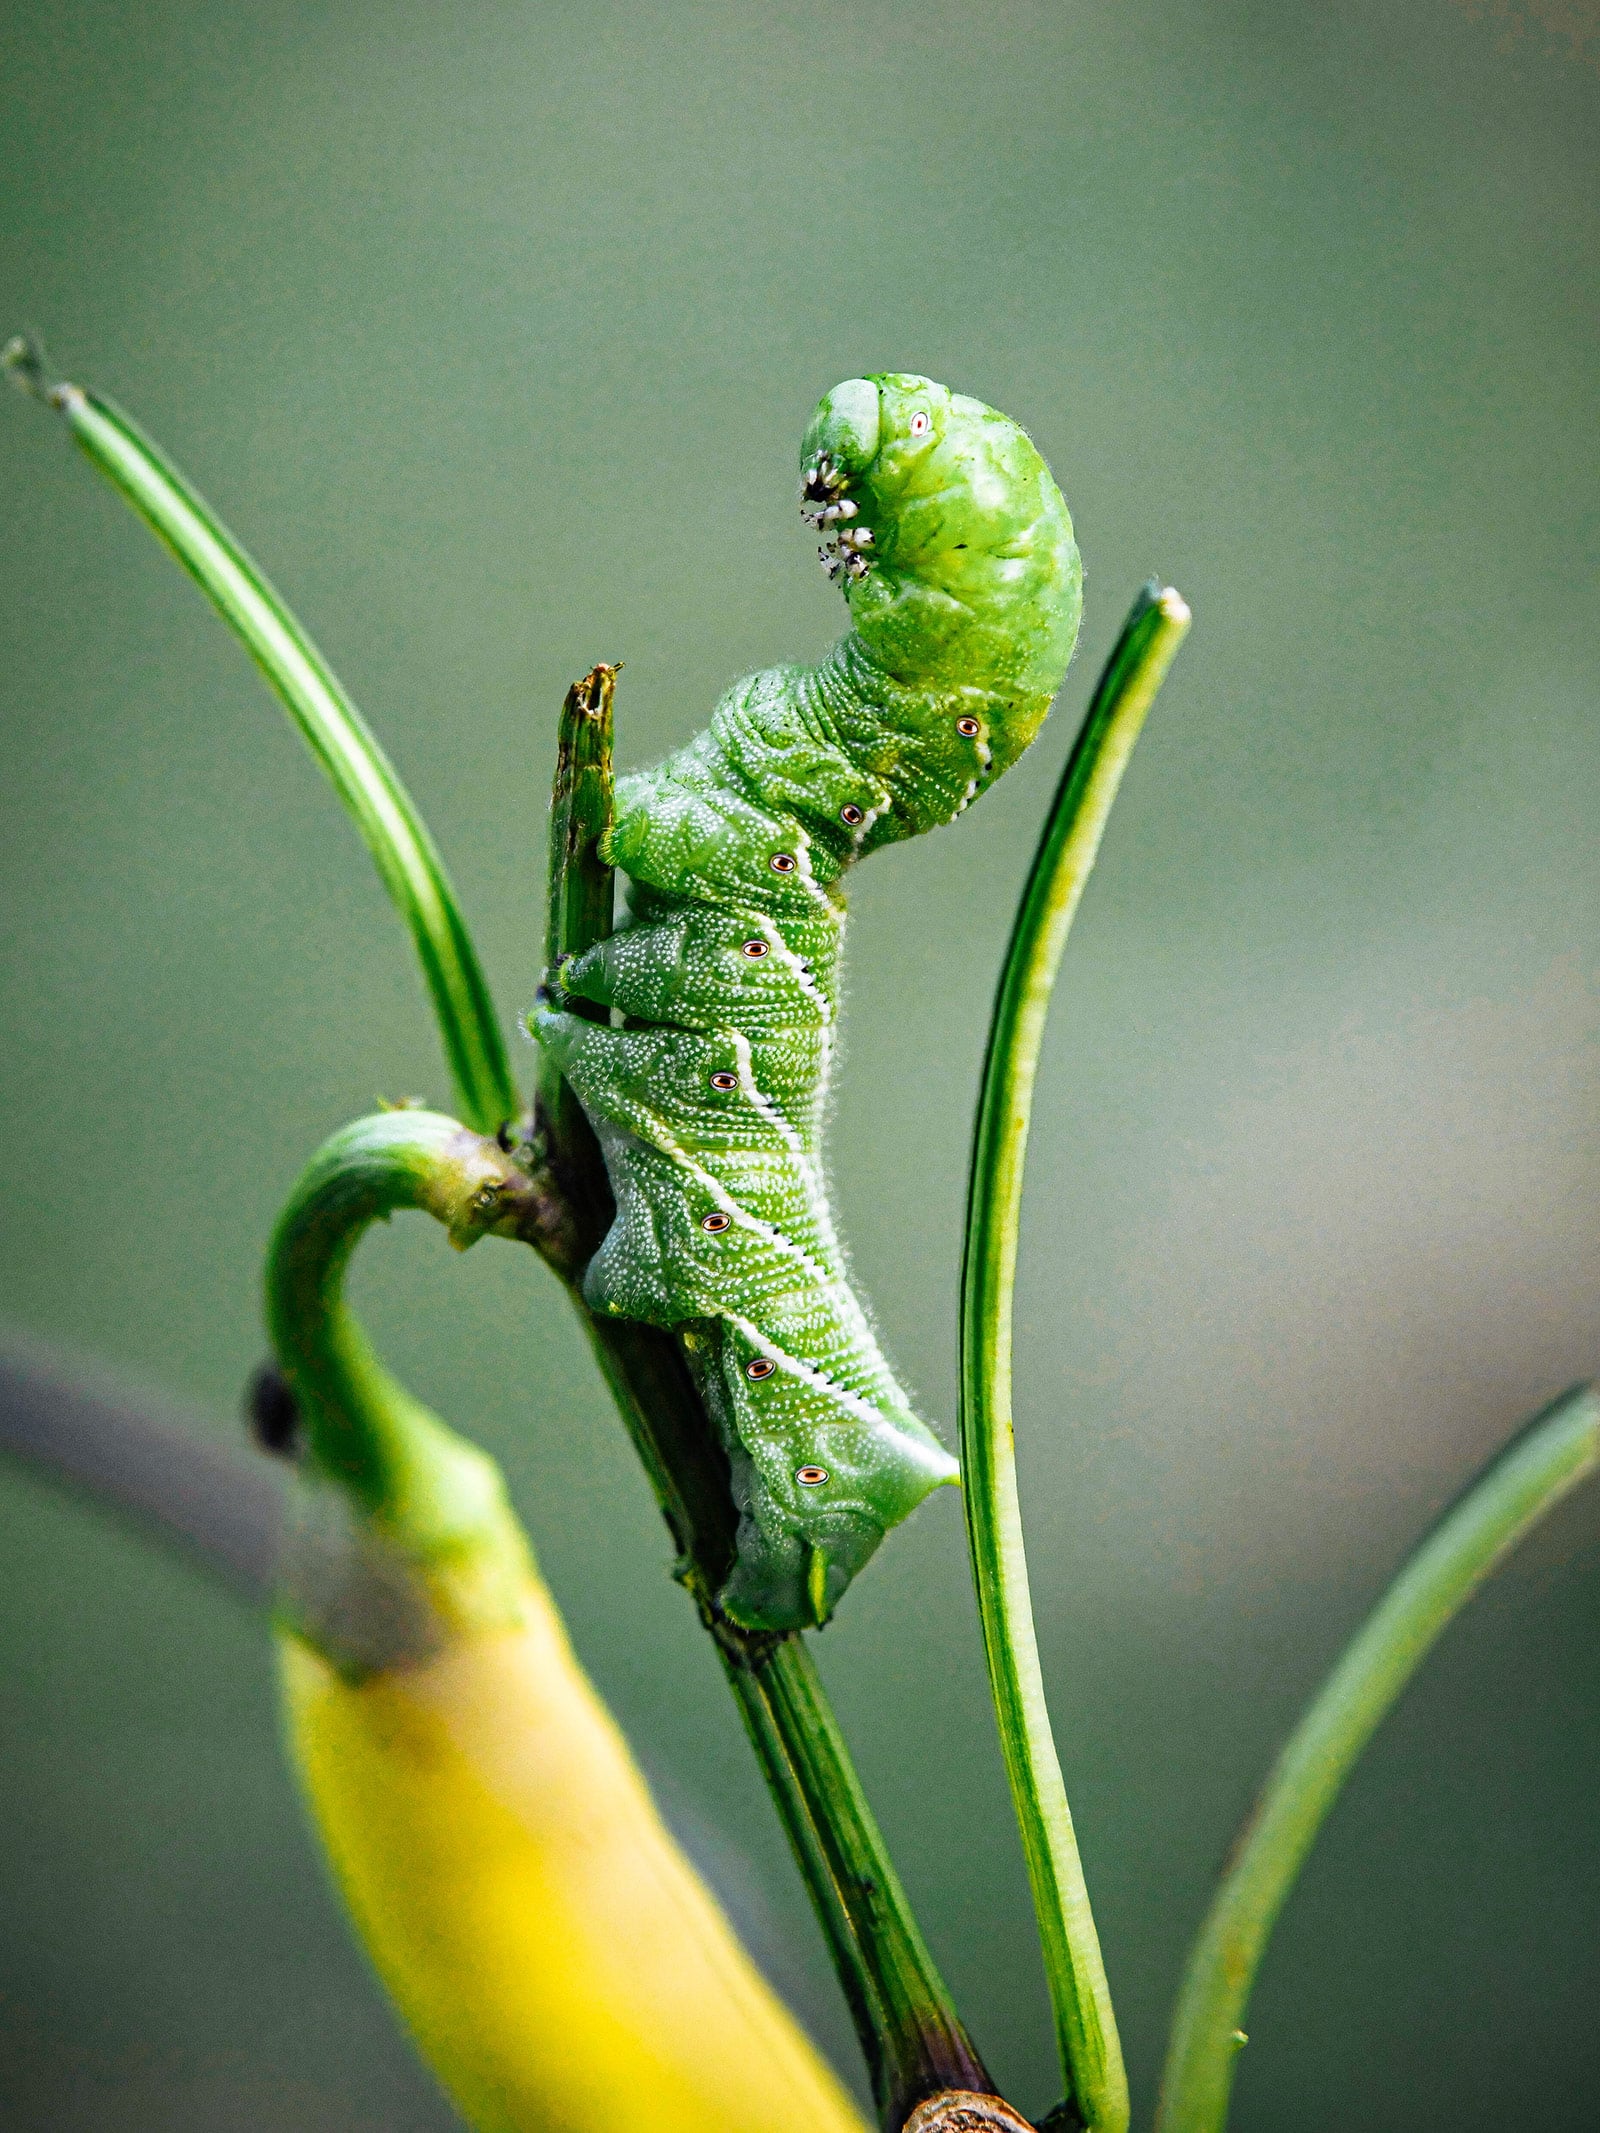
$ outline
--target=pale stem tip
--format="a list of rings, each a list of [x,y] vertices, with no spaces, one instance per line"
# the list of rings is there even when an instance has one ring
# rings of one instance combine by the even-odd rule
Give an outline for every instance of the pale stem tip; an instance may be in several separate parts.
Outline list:
[[[25,331],[14,334],[0,351],[0,366],[17,388],[43,403],[59,410],[81,396],[80,389],[64,382],[50,383],[48,379],[48,362],[42,340],[34,333]]]
[[[1158,604],[1165,619],[1174,625],[1188,625],[1192,619],[1191,609],[1176,588],[1168,586],[1162,589],[1158,598]]]

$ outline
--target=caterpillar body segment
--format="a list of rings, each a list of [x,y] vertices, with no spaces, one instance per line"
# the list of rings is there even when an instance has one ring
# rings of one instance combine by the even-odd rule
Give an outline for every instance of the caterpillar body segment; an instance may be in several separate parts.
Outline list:
[[[993,410],[915,376],[849,380],[822,401],[802,447],[802,513],[823,533],[822,564],[845,587],[853,627],[820,663],[769,668],[735,684],[717,704],[707,729],[657,768],[619,780],[609,856],[630,879],[629,914],[612,937],[553,972],[532,1024],[596,1125],[617,1201],[616,1222],[586,1273],[585,1294],[596,1309],[676,1327],[728,1449],[741,1517],[735,1569],[719,1601],[743,1625],[782,1630],[823,1622],[888,1530],[958,1469],[897,1384],[851,1282],[826,1195],[821,1132],[837,1022],[846,871],[868,852],[955,819],[1034,738],[1072,655],[1081,603],[1081,572],[1067,509],[1048,469],[1020,428]],[[564,996],[615,1009],[610,1025],[565,1012]]]

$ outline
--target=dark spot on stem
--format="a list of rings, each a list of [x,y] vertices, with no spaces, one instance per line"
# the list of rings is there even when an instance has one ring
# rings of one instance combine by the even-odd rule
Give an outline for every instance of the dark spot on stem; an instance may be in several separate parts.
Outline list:
[[[262,1449],[278,1457],[295,1458],[299,1452],[302,1434],[300,1411],[292,1388],[276,1362],[269,1359],[258,1366],[249,1380],[245,1398],[246,1413],[253,1437]]]

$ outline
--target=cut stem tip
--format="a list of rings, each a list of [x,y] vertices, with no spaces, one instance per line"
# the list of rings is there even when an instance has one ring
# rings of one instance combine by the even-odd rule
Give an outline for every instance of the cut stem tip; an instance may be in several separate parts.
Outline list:
[[[18,389],[45,404],[59,410],[80,391],[66,382],[51,383],[48,376],[49,366],[43,342],[37,334],[26,331],[14,334],[0,351],[0,368]]]

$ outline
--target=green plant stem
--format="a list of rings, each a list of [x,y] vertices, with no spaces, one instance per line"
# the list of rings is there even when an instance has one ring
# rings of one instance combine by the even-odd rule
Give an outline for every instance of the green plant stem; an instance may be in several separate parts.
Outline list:
[[[602,853],[614,819],[612,762],[615,682],[621,664],[600,663],[568,691],[558,723],[556,772],[553,780],[548,865],[548,948],[553,983],[558,962],[609,936],[613,926],[615,870]],[[608,1010],[575,996],[567,1001],[568,1011],[601,1021]],[[561,1077],[546,1066],[543,1084],[553,1088]]]
[[[317,649],[258,567],[180,472],[122,411],[76,385],[46,382],[41,352],[20,337],[3,352],[6,366],[21,383],[63,414],[79,445],[171,549],[245,645],[313,751],[360,830],[388,892],[410,928],[429,988],[463,1115],[478,1130],[492,1134],[517,1112],[518,1099],[489,990],[438,850],[391,764]]]
[[[544,985],[559,992],[561,963],[609,935],[613,922],[615,872],[601,851],[612,822],[613,703],[617,666],[601,663],[568,690],[557,726],[557,756],[549,823]],[[597,1140],[576,1095],[541,1050],[536,1079],[532,1159],[566,1207],[571,1218],[563,1249],[551,1259],[577,1296],[583,1270],[610,1225],[615,1209]],[[575,997],[565,1002],[570,1011],[590,1019],[606,1020],[607,1010]],[[603,1358],[608,1351],[597,1320],[590,1327]]]
[[[1158,2133],[1222,2133],[1249,1995],[1271,1932],[1313,1843],[1361,1752],[1448,1624],[1524,1536],[1579,1483],[1600,1469],[1600,1399],[1587,1387],[1575,1389],[1535,1418],[1479,1473],[1422,1540],[1339,1660],[1283,1748],[1238,1839],[1188,1961],[1175,2015],[1157,2120]]]
[[[679,1551],[678,1576],[694,1596],[712,1636],[820,1924],[858,2033],[884,2124],[896,2128],[919,2102],[948,2088],[994,2093],[916,1924],[808,1649],[798,1633],[781,1636],[743,1631],[720,1614],[715,1600],[732,1567],[737,1518],[725,1455],[674,1337],[665,1330],[589,1312],[581,1293],[581,1271],[615,1211],[601,1153],[586,1117],[560,1077],[544,1067],[539,1080],[534,1156],[572,1211],[574,1254],[565,1276]],[[601,847],[612,820],[612,691],[616,669],[601,666],[568,691],[559,726],[551,821],[546,983],[558,991],[561,962],[607,936],[612,924],[613,878]]]
[[[302,1173],[273,1233],[265,1271],[266,1314],[271,1344],[296,1397],[311,1467],[349,1493],[364,1513],[415,1533],[456,1526],[459,1508],[437,1492],[451,1477],[435,1455],[442,1426],[384,1371],[343,1299],[345,1271],[367,1228],[402,1208],[423,1209],[444,1223],[459,1249],[495,1227],[514,1236],[517,1205],[528,1184],[498,1144],[437,1113],[402,1108],[358,1121],[330,1137]]]
[[[1017,1487],[1011,1401],[1012,1314],[1025,1159],[1035,1077],[1051,994],[1070,927],[1134,743],[1190,619],[1177,593],[1151,586],[1136,603],[1105,669],[1059,785],[1018,911],[996,996],[977,1116],[969,1193],[962,1289],[961,1439],[966,1522],[989,1672],[1003,1752],[1026,1857],[1069,2100],[1092,2133],[1123,2133],[1129,2114],[1128,2091],[1112,2006],[1046,1703],[1033,1622]]]
[[[963,2026],[928,1950],[862,1788],[810,1651],[798,1631],[736,1654],[724,1647],[728,1675],[814,1904],[864,2044],[884,2125],[897,2129],[918,2104],[948,2089],[994,2095],[994,2086]]]
[[[421,1208],[446,1225],[452,1243],[463,1250],[486,1233],[521,1236],[530,1182],[499,1143],[437,1113],[401,1109],[358,1121],[326,1141],[297,1182],[270,1242],[265,1274],[268,1331],[292,1393],[303,1443],[280,1574],[279,1608],[299,1633],[347,1675],[415,1661],[457,1632],[515,1624],[532,1564],[496,1464],[413,1397],[385,1371],[343,1298],[347,1267],[367,1228],[401,1208]]]

